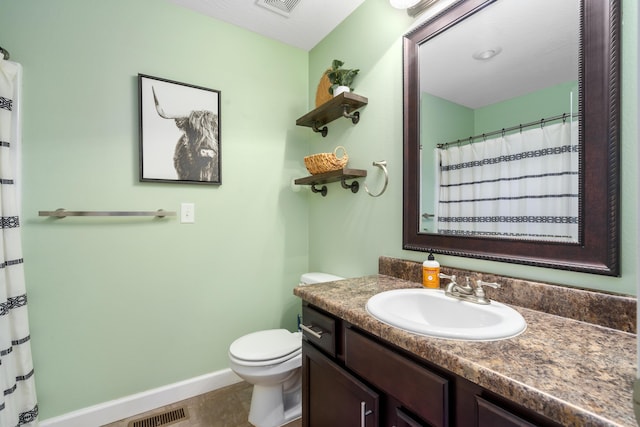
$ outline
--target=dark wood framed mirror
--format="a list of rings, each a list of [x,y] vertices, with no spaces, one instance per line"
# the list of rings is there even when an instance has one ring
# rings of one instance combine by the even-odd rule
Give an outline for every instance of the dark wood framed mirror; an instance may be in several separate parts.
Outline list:
[[[567,242],[474,236],[452,235],[425,231],[421,226],[423,211],[422,207],[421,136],[426,129],[421,129],[420,46],[454,28],[463,25],[469,17],[501,4],[501,0],[461,0],[405,35],[403,39],[403,80],[404,104],[403,133],[404,155],[403,190],[403,249],[425,252],[431,250],[435,253],[613,276],[619,276],[619,139],[620,89],[619,74],[620,0],[579,0],[579,44],[577,76],[577,109],[579,157],[578,176],[578,205],[577,210],[578,236],[575,242]],[[537,24],[543,32],[548,27],[541,19]]]

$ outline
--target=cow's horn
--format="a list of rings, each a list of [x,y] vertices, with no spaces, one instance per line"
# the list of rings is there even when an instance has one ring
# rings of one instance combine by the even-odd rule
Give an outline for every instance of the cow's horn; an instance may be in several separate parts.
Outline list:
[[[169,119],[176,119],[182,117],[180,116],[171,116],[165,113],[163,109],[160,105],[156,95],[154,87],[152,85],[152,90],[154,98],[156,109],[158,113],[162,118]]]

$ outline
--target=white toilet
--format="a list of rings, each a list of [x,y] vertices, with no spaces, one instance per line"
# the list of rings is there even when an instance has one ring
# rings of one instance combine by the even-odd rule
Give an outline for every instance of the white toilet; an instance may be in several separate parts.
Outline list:
[[[229,351],[230,367],[236,374],[247,382],[254,385],[248,421],[256,427],[279,427],[301,416],[301,372],[302,358],[301,351],[302,335],[299,331],[293,333],[283,329],[271,329],[251,333],[236,339],[230,346]],[[300,285],[319,283],[344,279],[341,277],[324,273],[306,273],[301,276]]]

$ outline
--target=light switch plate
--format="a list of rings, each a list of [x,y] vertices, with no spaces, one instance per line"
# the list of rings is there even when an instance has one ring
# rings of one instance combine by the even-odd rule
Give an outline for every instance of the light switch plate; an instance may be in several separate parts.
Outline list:
[[[195,204],[193,203],[182,203],[181,206],[181,223],[195,223]]]

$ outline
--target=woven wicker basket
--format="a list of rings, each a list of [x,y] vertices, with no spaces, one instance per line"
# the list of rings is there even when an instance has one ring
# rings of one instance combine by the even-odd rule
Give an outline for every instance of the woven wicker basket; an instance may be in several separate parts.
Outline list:
[[[343,146],[339,146],[334,149],[333,153],[320,153],[304,157],[305,165],[308,171],[313,175],[339,170],[346,166],[349,158],[345,148]],[[336,154],[339,149],[342,149],[343,153],[342,157],[338,158]]]

